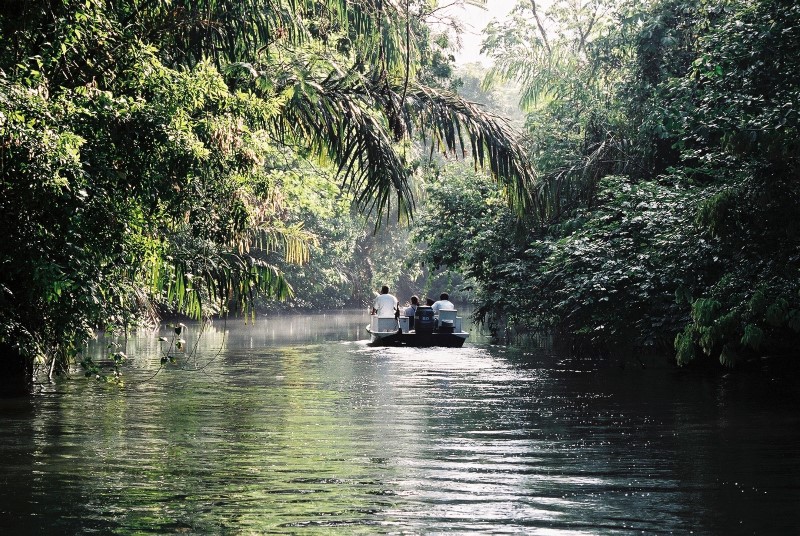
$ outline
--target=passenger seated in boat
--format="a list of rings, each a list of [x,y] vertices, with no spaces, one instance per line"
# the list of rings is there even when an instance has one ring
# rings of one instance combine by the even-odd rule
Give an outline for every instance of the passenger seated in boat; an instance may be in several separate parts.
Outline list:
[[[414,329],[414,319],[417,309],[419,305],[419,298],[415,295],[410,298],[410,305],[404,311],[404,315],[409,318],[409,330]]]
[[[432,304],[432,308],[434,312],[434,315],[438,315],[438,314],[441,309],[452,310],[456,308],[453,303],[449,301],[449,295],[446,293],[442,293],[439,300]]]
[[[435,324],[436,329],[438,329],[440,325],[440,318],[441,316],[440,311],[446,310],[449,311],[454,311],[455,307],[453,303],[449,301],[449,295],[446,293],[442,293],[439,300],[437,301],[431,306],[434,314]]]
[[[388,286],[384,285],[381,289],[381,293],[375,298],[371,313],[376,315],[380,318],[398,317],[399,315],[398,301],[396,297],[390,294]]]

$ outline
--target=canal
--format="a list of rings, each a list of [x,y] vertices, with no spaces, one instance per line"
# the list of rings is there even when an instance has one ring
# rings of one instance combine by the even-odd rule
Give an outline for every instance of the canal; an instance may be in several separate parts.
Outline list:
[[[665,365],[645,369],[573,356],[555,356],[542,351],[490,345],[475,332],[463,349],[372,348],[365,344],[367,316],[361,312],[261,318],[249,325],[238,319],[185,329],[186,351],[174,364],[161,365],[172,331],[143,332],[122,342],[129,357],[122,388],[84,379],[78,370],[71,380],[39,386],[35,397],[0,401],[0,531],[5,534],[262,534],[266,533],[417,534],[443,533],[516,534],[797,534],[800,505],[800,380],[766,365],[744,373],[714,374],[677,370]],[[89,349],[98,360],[104,357],[109,340],[100,340]]]

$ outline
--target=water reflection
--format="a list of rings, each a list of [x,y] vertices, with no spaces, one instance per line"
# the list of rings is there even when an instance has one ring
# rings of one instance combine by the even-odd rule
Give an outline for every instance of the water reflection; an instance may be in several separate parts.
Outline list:
[[[0,451],[3,485],[0,489],[0,522],[13,533],[289,533],[339,530],[346,533],[418,533],[459,532],[549,534],[647,533],[712,534],[735,533],[782,534],[795,532],[793,514],[800,503],[800,428],[797,415],[797,383],[768,375],[713,377],[602,366],[591,360],[535,354],[493,346],[474,336],[463,349],[371,348],[364,343],[366,314],[355,312],[313,316],[262,319],[249,326],[238,321],[218,322],[200,332],[200,325],[188,326],[189,351],[176,365],[160,369],[163,346],[157,338],[170,330],[119,340],[131,357],[124,390],[78,379],[46,387],[32,400],[4,401],[0,414]],[[106,351],[102,341],[91,349],[100,360]]]

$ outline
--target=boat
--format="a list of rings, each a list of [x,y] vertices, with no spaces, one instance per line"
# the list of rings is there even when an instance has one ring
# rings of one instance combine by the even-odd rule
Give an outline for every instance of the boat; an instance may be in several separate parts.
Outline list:
[[[470,334],[462,330],[462,318],[457,315],[457,310],[453,309],[439,311],[438,315],[434,315],[432,308],[428,306],[419,306],[413,318],[405,316],[393,317],[380,317],[371,314],[370,321],[366,328],[371,337],[370,345],[377,346],[448,347],[461,348]]]

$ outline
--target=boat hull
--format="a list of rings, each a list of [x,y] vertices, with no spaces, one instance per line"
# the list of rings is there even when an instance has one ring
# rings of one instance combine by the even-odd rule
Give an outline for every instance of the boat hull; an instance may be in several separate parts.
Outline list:
[[[470,334],[466,332],[446,333],[435,332],[428,334],[418,334],[413,330],[405,333],[400,330],[395,331],[373,332],[368,324],[367,329],[371,336],[370,345],[375,346],[399,346],[422,347],[442,347],[461,348]]]

